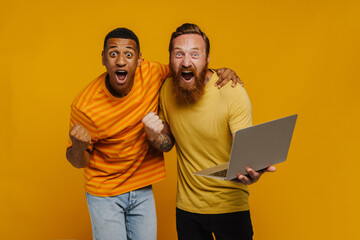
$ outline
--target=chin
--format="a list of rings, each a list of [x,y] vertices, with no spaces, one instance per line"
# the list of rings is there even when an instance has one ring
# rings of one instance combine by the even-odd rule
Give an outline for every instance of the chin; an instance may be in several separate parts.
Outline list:
[[[185,90],[191,90],[195,88],[196,88],[196,84],[194,79],[193,79],[190,81],[188,81],[181,79],[180,86],[182,88]]]

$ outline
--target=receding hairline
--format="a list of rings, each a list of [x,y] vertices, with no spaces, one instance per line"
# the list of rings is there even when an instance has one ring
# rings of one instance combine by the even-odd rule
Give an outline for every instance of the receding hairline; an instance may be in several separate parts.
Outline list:
[[[185,33],[183,34],[178,36],[172,39],[172,50],[180,50],[183,48],[177,47],[174,43],[174,41],[180,37],[188,35],[195,35],[199,36],[199,40],[200,39],[203,41],[204,45],[203,47],[206,52],[207,44],[205,40],[200,34],[194,33]],[[200,46],[194,46],[196,47],[192,47],[191,50],[198,50],[200,51],[202,47]]]
[[[205,41],[205,47],[206,55],[209,55],[210,51],[210,43],[209,39],[206,34],[202,31],[198,25],[190,23],[184,23],[176,29],[176,31],[171,34],[171,36],[168,50],[170,54],[173,49],[173,43],[175,39],[183,35],[193,34],[198,35]]]

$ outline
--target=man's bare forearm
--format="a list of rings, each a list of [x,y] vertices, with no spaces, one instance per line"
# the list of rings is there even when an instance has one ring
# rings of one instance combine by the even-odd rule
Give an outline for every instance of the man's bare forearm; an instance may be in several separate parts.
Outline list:
[[[171,150],[174,144],[174,139],[170,136],[164,133],[160,133],[157,138],[151,141],[150,142],[151,145],[156,149],[162,152],[167,152]]]
[[[67,149],[66,154],[67,159],[72,165],[73,166],[77,168],[83,168],[87,166],[89,164],[90,160],[90,155],[88,151],[81,150],[77,150],[76,148],[71,147]]]
[[[66,155],[67,159],[74,167],[79,168],[83,168],[87,166],[89,164],[90,160],[90,154],[87,150],[91,142],[91,137],[86,129],[79,125],[76,122],[70,131],[69,135],[72,143],[72,146],[66,150]]]
[[[170,129],[169,125],[165,122],[163,122],[155,112],[149,112],[142,120],[143,123],[146,136],[151,146],[158,150],[162,152],[167,152],[171,150],[175,142],[175,140],[170,130]]]

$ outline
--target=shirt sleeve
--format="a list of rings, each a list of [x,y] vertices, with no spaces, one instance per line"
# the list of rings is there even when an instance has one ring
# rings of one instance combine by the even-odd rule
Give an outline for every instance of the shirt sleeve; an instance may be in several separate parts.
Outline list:
[[[160,90],[159,103],[159,109],[158,113],[159,117],[163,122],[167,122],[165,118],[165,113],[164,115],[165,108],[164,110],[165,106],[163,103],[164,97],[165,99],[164,92],[164,85],[163,85]]]
[[[158,113],[159,117],[163,122],[167,122],[170,125],[167,113],[167,109],[166,106],[169,106],[170,102],[169,104],[170,99],[168,98],[170,93],[171,95],[172,93],[172,91],[170,91],[172,85],[171,84],[171,80],[169,77],[163,84],[160,89],[159,100],[159,109]]]
[[[70,132],[73,126],[77,123],[81,126],[85,128],[87,130],[91,137],[91,142],[88,148],[88,150],[92,151],[93,149],[94,143],[97,142],[98,138],[96,127],[91,119],[85,114],[73,105],[72,104],[71,109],[70,121],[69,132]],[[68,144],[68,148],[72,146],[72,144],[69,136]]]
[[[252,108],[250,100],[244,88],[240,86],[238,86],[239,90],[233,92],[235,93],[232,97],[232,98],[229,111],[229,125],[231,133],[234,134],[237,130],[248,127],[252,126]]]
[[[153,62],[157,67],[159,70],[162,83],[165,79],[170,77],[171,75],[171,73],[169,65],[161,64],[163,63]]]

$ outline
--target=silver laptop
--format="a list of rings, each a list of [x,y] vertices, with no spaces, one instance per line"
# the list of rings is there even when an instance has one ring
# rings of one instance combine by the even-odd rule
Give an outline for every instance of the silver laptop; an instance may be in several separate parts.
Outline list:
[[[264,123],[246,128],[236,131],[232,146],[229,162],[222,164],[194,173],[196,175],[226,180],[231,180],[237,178],[237,174],[247,175],[246,168],[250,167],[256,171],[266,168],[271,165],[277,164],[286,160],[297,117],[297,114]]]

